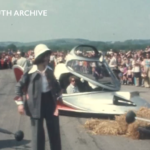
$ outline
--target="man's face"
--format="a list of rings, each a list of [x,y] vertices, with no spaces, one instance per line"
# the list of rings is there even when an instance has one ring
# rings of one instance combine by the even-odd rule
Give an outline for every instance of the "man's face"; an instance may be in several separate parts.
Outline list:
[[[46,55],[44,59],[44,64],[47,65],[49,64],[50,58],[50,54],[48,55]]]
[[[75,83],[75,78],[72,78],[71,80],[71,84],[75,86],[76,82]]]

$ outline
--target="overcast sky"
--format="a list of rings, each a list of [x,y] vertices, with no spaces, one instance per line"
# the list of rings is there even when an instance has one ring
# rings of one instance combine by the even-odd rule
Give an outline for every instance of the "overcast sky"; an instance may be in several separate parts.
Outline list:
[[[0,41],[7,41],[30,42],[35,41],[55,39],[64,38],[80,38],[92,40],[97,41],[121,41],[129,39],[150,39],[150,0],[4,0],[0,0],[0,10],[13,10],[11,11],[19,10],[48,10],[48,16],[44,17],[23,17],[11,16],[9,17],[0,15]]]

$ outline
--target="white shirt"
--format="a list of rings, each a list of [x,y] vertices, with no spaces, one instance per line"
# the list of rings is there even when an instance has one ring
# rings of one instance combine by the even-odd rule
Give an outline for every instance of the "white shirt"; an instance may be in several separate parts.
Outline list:
[[[45,70],[41,72],[42,71],[39,71],[36,65],[33,65],[32,69],[29,71],[29,74],[34,72],[37,71],[41,74],[42,80],[42,92],[45,93],[51,90],[49,87],[49,82],[48,84],[47,78],[45,74],[45,71],[48,69],[53,70],[48,66],[46,66]]]
[[[29,57],[29,59],[33,59],[34,58],[31,54]]]
[[[13,56],[11,61],[13,64],[15,60],[16,61],[18,59],[14,57]]]
[[[53,55],[50,56],[50,61],[54,61],[55,60],[55,56]]]
[[[61,56],[57,58],[57,62],[59,63],[59,62],[63,61],[63,58]]]
[[[50,91],[49,84],[46,77],[45,72],[47,70],[47,66],[43,72],[42,70],[42,72],[38,70],[40,72],[42,79],[42,92],[45,93],[49,91]]]
[[[96,65],[94,61],[91,65],[91,67],[96,67]]]
[[[110,68],[115,67],[117,66],[117,61],[115,57],[112,57],[109,63],[109,67],[112,67]]]
[[[30,61],[27,59],[23,57],[19,58],[17,61],[17,65],[21,66],[21,67],[25,68],[30,66]]]
[[[141,72],[140,71],[140,66],[135,66],[134,68],[133,66],[132,72],[137,73]]]
[[[67,94],[78,93],[79,93],[78,87],[77,86],[73,86],[71,83],[67,88]]]

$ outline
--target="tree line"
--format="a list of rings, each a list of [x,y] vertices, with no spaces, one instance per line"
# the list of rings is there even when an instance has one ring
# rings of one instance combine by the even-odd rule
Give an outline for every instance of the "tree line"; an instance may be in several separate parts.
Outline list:
[[[141,43],[135,42],[128,40],[130,41],[122,42],[113,42],[115,43],[109,42],[92,42],[86,43],[86,45],[90,45],[95,46],[98,50],[105,51],[109,51],[111,49],[118,51],[119,50],[124,50],[126,51],[131,50],[135,51],[133,50],[138,50],[147,48],[150,44],[150,41],[149,43],[145,42]],[[0,51],[4,51],[13,50],[14,52],[18,50],[25,52],[30,51],[28,50],[33,50],[35,46],[36,45],[24,46],[18,46],[18,47],[14,44],[13,43],[6,46],[0,46]],[[78,45],[80,44],[74,43],[76,44],[72,43],[64,44],[63,45],[58,43],[56,44],[57,43],[51,44],[52,43],[46,45],[51,48],[54,51],[68,51],[72,49],[74,47]]]

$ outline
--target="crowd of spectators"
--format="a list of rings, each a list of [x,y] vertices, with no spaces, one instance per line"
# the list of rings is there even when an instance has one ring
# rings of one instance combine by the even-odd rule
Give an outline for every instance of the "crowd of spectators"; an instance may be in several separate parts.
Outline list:
[[[114,71],[116,75],[120,80],[122,84],[130,85],[141,86],[149,88],[150,86],[150,48],[146,48],[145,50],[131,51],[126,52],[120,51],[115,51],[117,52],[112,51],[108,51],[105,55],[105,59],[108,64],[113,71]],[[23,67],[24,68],[32,65],[34,60],[34,54],[32,50],[31,50],[26,53],[20,52],[21,51],[13,52],[14,51],[2,52],[0,55],[0,69],[11,69],[13,65],[17,64]],[[66,61],[65,60],[65,56],[66,58],[67,53],[63,52],[53,52],[50,57],[50,64],[53,69],[58,63]]]
[[[0,55],[0,69],[11,69],[13,65],[19,65],[24,68],[33,65],[34,58],[34,54],[33,50],[31,50],[25,53],[18,50],[17,52],[10,51],[6,52],[1,52]],[[64,62],[64,59],[67,53],[58,52],[54,52],[54,54],[53,52],[50,58],[50,63],[53,68],[56,67],[54,66],[61,62]]]
[[[105,55],[105,59],[109,65],[112,70],[114,70],[114,72],[118,72],[116,74],[117,76],[120,80],[122,84],[130,85],[141,86],[148,88],[150,87],[150,48],[146,48],[145,50],[131,51],[126,52],[128,53],[122,52],[108,52],[106,56]]]

